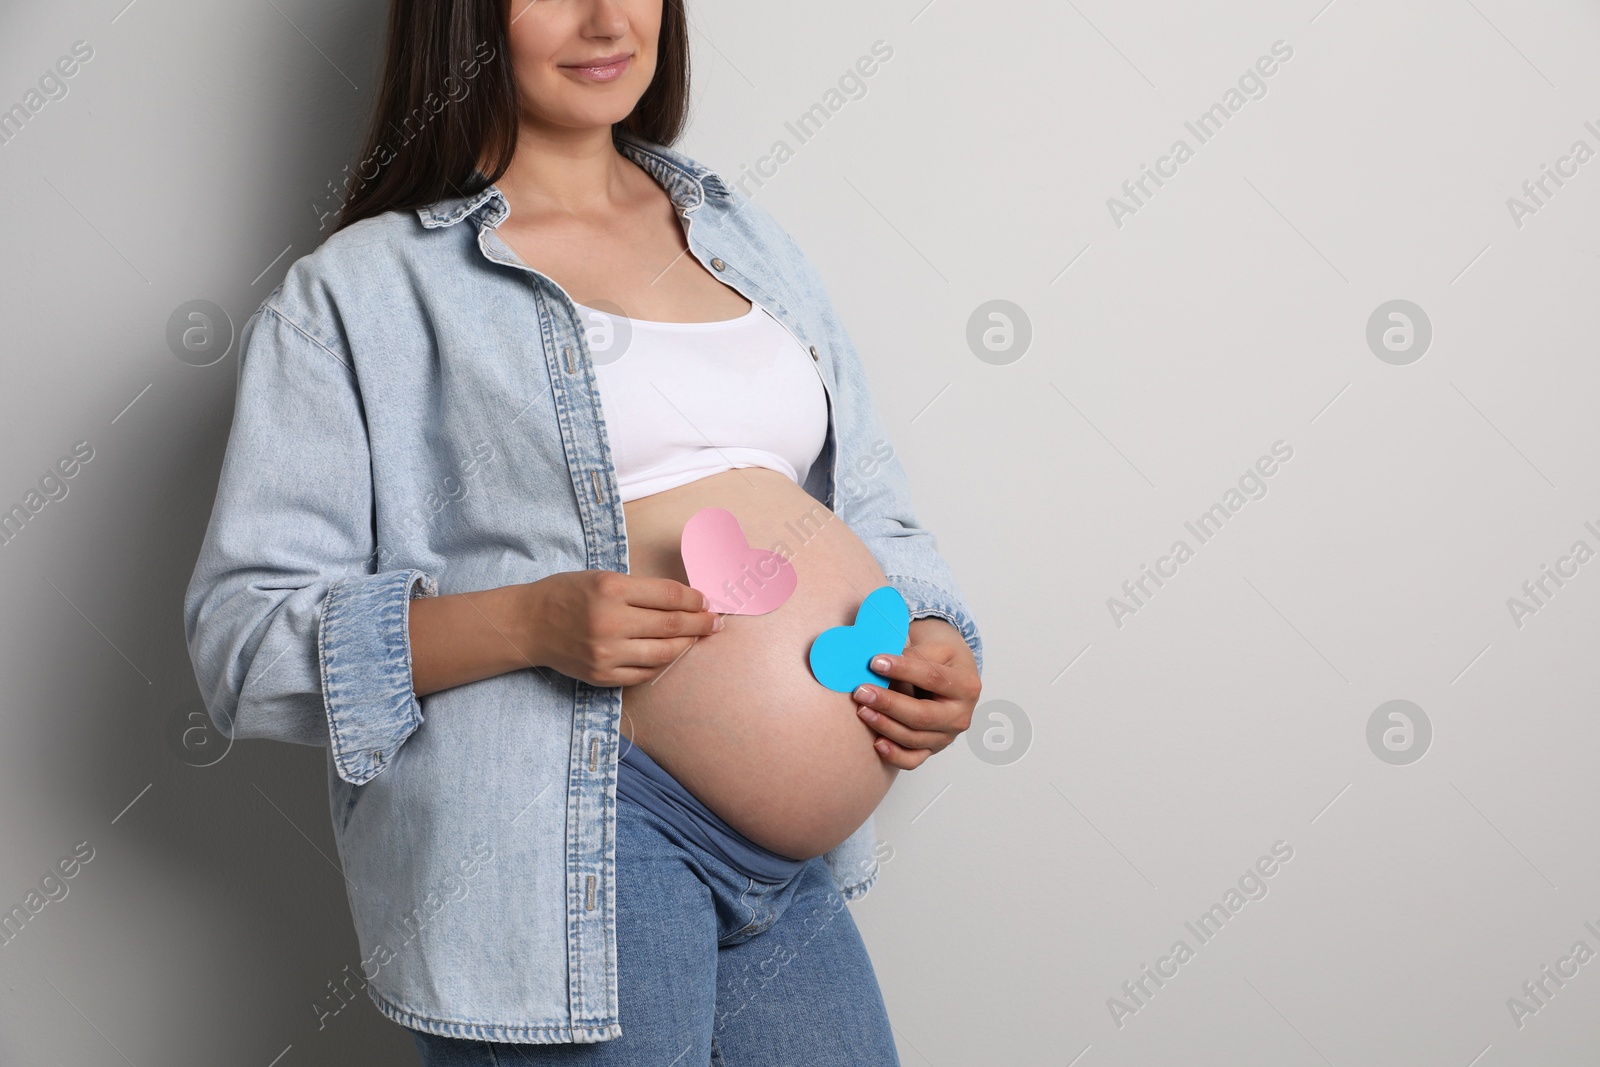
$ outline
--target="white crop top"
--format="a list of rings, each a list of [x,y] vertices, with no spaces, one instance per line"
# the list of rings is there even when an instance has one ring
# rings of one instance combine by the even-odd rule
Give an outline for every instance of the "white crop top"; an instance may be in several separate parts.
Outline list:
[[[671,323],[627,318],[581,304],[576,305],[586,328],[623,503],[734,468],[761,467],[776,470],[802,485],[827,439],[827,396],[812,358],[781,323],[755,302],[740,318],[713,322]]]

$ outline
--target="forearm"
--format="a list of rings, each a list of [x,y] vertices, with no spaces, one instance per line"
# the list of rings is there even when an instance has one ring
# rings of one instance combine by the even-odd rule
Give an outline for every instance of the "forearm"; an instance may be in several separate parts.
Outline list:
[[[409,638],[411,647],[413,690],[417,697],[537,664],[538,651],[527,624],[531,614],[529,585],[512,585],[487,590],[415,599],[409,606]]]

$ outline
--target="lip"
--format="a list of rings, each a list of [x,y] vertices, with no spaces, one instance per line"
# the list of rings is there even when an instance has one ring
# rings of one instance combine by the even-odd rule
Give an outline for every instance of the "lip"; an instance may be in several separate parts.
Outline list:
[[[608,81],[620,76],[626,69],[632,58],[632,53],[617,53],[612,55],[600,57],[577,64],[564,64],[560,67],[588,80]]]

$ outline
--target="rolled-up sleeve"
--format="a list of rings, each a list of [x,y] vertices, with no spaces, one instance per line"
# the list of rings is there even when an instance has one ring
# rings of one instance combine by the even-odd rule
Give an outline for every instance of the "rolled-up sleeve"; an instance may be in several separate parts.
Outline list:
[[[834,369],[833,406],[837,429],[839,482],[832,508],[862,540],[880,564],[889,583],[905,597],[912,618],[939,617],[958,629],[971,651],[981,675],[984,652],[978,626],[949,565],[938,550],[935,536],[922,526],[913,507],[907,477],[875,403],[863,362],[829,298],[819,273],[791,236],[788,249],[803,271],[812,297],[818,301],[829,330],[830,361]]]
[[[934,617],[947,621],[958,630],[973,653],[976,666],[981,676],[983,664],[983,648],[980,634],[970,611],[958,593],[953,594],[917,577],[890,574],[886,576],[890,584],[900,592],[907,603],[911,619]]]
[[[379,773],[423,721],[421,703],[414,694],[408,617],[410,600],[439,593],[435,577],[413,567],[378,570],[373,518],[372,464],[359,385],[348,355],[268,305],[253,314],[241,334],[235,409],[213,510],[184,602],[185,637],[202,695],[216,727],[236,739],[265,738],[330,748],[340,777],[360,785]]]

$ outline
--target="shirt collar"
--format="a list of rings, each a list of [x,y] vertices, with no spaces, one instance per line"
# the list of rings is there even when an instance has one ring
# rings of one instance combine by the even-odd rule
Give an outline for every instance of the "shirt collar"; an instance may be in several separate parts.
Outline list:
[[[731,198],[731,190],[720,175],[710,168],[679,151],[648,140],[621,127],[613,127],[613,138],[618,150],[649,172],[667,191],[680,210],[690,210],[711,197],[721,200]],[[452,225],[472,215],[486,204],[491,204],[491,225],[497,224],[510,211],[503,194],[496,185],[490,184],[471,196],[448,197],[416,210],[424,227],[433,228]],[[481,172],[474,169],[474,178],[482,177]]]

